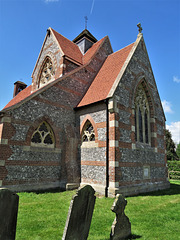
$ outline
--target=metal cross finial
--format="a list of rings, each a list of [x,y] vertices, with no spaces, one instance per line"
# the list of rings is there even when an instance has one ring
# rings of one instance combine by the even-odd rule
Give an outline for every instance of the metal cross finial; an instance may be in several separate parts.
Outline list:
[[[85,18],[85,29],[87,29],[87,20],[88,20],[87,16],[83,17]]]
[[[141,33],[143,29],[142,30],[141,23],[138,23],[137,26],[139,29],[138,28],[139,33]]]

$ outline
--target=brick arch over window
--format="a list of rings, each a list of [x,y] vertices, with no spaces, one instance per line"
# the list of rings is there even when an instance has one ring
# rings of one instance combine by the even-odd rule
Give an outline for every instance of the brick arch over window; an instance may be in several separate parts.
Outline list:
[[[91,131],[92,135],[94,134],[94,138],[92,138],[91,137],[91,135],[89,132],[89,137],[88,137],[90,141],[90,138],[91,138],[91,140],[97,142],[98,136],[97,127],[93,119],[90,115],[87,115],[84,119],[81,125],[80,130],[80,134],[81,140],[83,140],[83,136],[85,136],[86,135],[84,131],[88,130],[87,131],[89,130],[85,128],[88,128],[88,126],[90,131]]]
[[[45,85],[46,84],[51,81],[55,79],[55,67],[53,63],[52,58],[50,56],[46,56],[44,60],[41,65],[38,76],[38,88]]]
[[[137,85],[134,92],[134,99],[133,103],[134,107],[134,113],[135,133],[135,140],[138,142],[146,143],[147,144],[151,144],[151,120],[154,116],[154,105],[148,85],[144,78],[137,84]]]

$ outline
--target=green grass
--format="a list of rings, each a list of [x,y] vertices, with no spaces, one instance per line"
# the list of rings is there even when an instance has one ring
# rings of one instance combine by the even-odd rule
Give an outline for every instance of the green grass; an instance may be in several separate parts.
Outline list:
[[[132,228],[132,239],[175,240],[180,239],[179,229],[180,215],[180,181],[176,180],[171,182],[171,188],[167,190],[155,192],[133,197],[128,197],[126,198],[128,202],[126,209],[126,213],[130,220]],[[75,191],[68,191],[70,192],[54,193],[45,193],[41,194],[31,193],[19,193],[20,198],[16,236],[16,240],[53,240],[62,239],[63,232],[70,202],[72,197],[75,193]],[[97,198],[96,202],[88,240],[108,240],[113,220],[114,220],[115,214],[110,211],[114,199],[108,198]]]

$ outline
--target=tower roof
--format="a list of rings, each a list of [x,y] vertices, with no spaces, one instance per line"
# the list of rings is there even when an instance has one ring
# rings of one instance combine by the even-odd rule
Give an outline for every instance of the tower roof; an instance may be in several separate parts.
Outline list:
[[[90,40],[90,41],[94,43],[98,41],[97,40],[87,29],[84,29],[73,41],[74,43],[78,43],[77,42],[85,37]]]

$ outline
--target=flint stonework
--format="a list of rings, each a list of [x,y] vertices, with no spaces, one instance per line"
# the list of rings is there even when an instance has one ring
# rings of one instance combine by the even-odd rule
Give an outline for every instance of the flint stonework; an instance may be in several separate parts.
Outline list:
[[[94,208],[96,196],[95,198],[95,192],[93,188],[89,185],[86,185],[78,190],[76,195],[73,198],[70,204],[69,210],[62,240],[86,240],[88,237],[90,226]]]
[[[0,240],[15,240],[16,231],[16,227],[18,210],[19,196],[16,194],[7,189],[1,188],[0,191]]]
[[[116,212],[116,217],[112,225],[110,237],[110,240],[121,240],[126,238],[131,235],[131,224],[128,217],[125,215],[124,211],[127,204],[127,201],[122,195],[118,194],[117,193],[116,198],[111,209],[115,214]]]
[[[85,30],[76,37],[76,41],[71,42],[49,27],[32,75],[32,84],[24,90],[15,100],[10,101],[0,113],[0,133],[2,137],[0,147],[3,163],[1,167],[0,185],[16,191],[31,191],[55,188],[65,189],[80,184],[92,184],[99,193],[104,195],[106,186],[106,173],[109,172],[109,179],[114,180],[118,184],[110,184],[109,193],[114,196],[118,193],[126,195],[132,195],[144,192],[168,188],[170,184],[167,177],[165,142],[165,116],[152,70],[142,33],[138,34],[136,41],[117,52],[112,54],[112,48],[108,37],[104,37],[96,43]],[[32,143],[33,137],[42,122],[46,122],[54,133],[53,142],[55,148],[51,148],[46,138],[38,138],[36,144]],[[95,137],[85,143],[83,137],[87,120],[91,122]],[[40,80],[47,64],[47,58],[52,67],[48,68],[51,74],[45,85],[41,88]],[[83,55],[78,47],[88,39],[95,44]],[[106,169],[107,154],[109,150],[109,169]],[[143,109],[142,114],[137,115],[139,107]],[[109,138],[114,142],[108,143],[107,132],[109,132]],[[148,176],[144,175],[144,171],[148,166]],[[41,145],[38,141],[42,142],[46,139],[46,143]],[[143,138],[139,138],[142,132]]]

